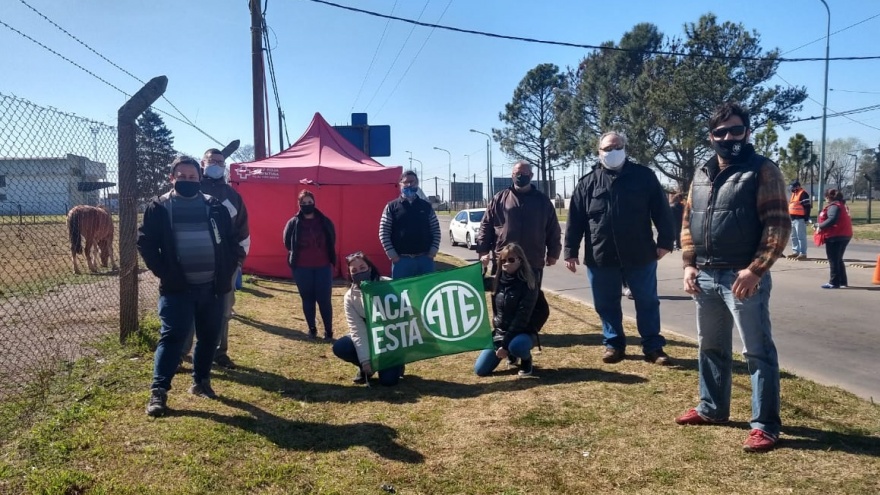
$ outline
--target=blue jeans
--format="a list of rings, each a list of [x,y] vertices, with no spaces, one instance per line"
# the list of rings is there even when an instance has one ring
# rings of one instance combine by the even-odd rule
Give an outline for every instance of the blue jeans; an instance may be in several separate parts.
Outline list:
[[[497,367],[501,361],[496,355],[494,349],[486,349],[481,352],[476,361],[474,367],[475,373],[479,376],[489,376]],[[511,341],[508,348],[508,352],[514,357],[526,360],[531,358],[531,350],[533,346],[532,338],[530,334],[517,334]]]
[[[333,334],[332,295],[332,267],[328,265],[323,267],[313,268],[298,267],[293,269],[293,276],[302,300],[304,317],[310,331],[316,328],[316,303],[320,311],[324,327],[324,335],[331,338]]]
[[[602,322],[603,342],[606,347],[624,350],[626,346],[626,338],[623,327],[623,315],[621,305],[621,287],[624,281],[630,289],[635,302],[637,326],[640,335],[643,352],[648,353],[662,349],[666,344],[666,340],[660,333],[660,304],[657,292],[656,260],[645,265],[634,267],[587,267],[588,279],[591,285],[594,306]]]
[[[228,356],[228,336],[229,324],[232,314],[232,309],[235,303],[235,288],[223,296],[224,309],[218,341],[218,347],[215,353],[215,358],[219,358],[223,356]],[[181,359],[189,355],[193,348],[194,334],[194,328],[191,328],[182,347]],[[241,277],[240,266],[233,274],[233,287],[235,287],[235,280]]]
[[[696,409],[702,416],[716,420],[727,420],[730,412],[732,369],[732,331],[735,324],[740,336],[751,379],[752,395],[752,409],[751,428],[762,430],[772,435],[778,435],[780,431],[780,375],[776,348],[771,336],[771,325],[769,311],[769,301],[772,283],[769,271],[761,278],[757,294],[742,300],[734,297],[731,287],[737,276],[737,271],[729,269],[702,269],[698,275],[697,282],[701,292],[695,295],[699,351],[699,381],[700,403]]]
[[[790,237],[794,254],[802,255],[806,255],[807,251],[807,231],[805,219],[801,218],[802,219],[795,219],[791,220],[791,225],[792,227]]]
[[[210,377],[211,365],[218,343],[224,306],[224,297],[215,295],[213,284],[205,284],[198,286],[191,286],[186,292],[160,295],[158,303],[158,310],[161,323],[160,337],[154,359],[153,379],[151,388],[161,388],[169,390],[178,366],[184,342],[194,324],[197,341],[193,355],[193,381],[197,382]]]
[[[426,255],[413,257],[400,256],[398,263],[392,263],[392,279],[397,279],[416,276],[435,272],[434,259]]]
[[[332,349],[334,354],[342,360],[353,364],[361,370],[360,364],[355,346],[350,336],[346,335],[334,342]],[[397,385],[404,370],[404,366],[395,366],[378,371],[379,379],[379,383],[384,386],[392,386]]]

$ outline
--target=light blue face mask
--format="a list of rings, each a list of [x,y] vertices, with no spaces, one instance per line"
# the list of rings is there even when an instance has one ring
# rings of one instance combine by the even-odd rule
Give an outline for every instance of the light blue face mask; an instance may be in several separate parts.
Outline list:
[[[224,166],[216,164],[211,164],[206,167],[204,172],[207,177],[214,179],[219,179],[224,177],[225,170]]]
[[[419,189],[417,186],[410,186],[406,187],[404,187],[401,191],[403,196],[408,199],[412,199],[412,198],[416,197]]]

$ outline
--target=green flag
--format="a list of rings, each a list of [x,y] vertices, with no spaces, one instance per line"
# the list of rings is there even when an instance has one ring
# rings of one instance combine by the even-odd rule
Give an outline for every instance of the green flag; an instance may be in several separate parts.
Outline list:
[[[365,310],[371,365],[374,370],[381,370],[389,367],[425,359],[468,351],[492,348],[492,340],[490,318],[483,290],[482,268],[476,263],[468,266],[400,280],[365,282],[361,286]]]

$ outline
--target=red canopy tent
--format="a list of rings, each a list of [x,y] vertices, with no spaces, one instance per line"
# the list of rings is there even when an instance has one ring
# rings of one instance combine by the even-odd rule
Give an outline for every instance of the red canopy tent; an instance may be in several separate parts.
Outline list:
[[[337,265],[334,270],[334,276],[338,276],[345,265],[344,255],[363,250],[385,275],[390,273],[390,262],[385,255],[378,238],[379,222],[384,206],[399,195],[397,183],[402,172],[402,167],[386,167],[369,157],[345,139],[327,123],[320,114],[316,113],[306,132],[289,148],[273,156],[255,162],[231,164],[230,183],[241,195],[248,209],[251,246],[242,271],[248,273],[280,277],[291,277],[286,253],[281,234],[287,222],[299,209],[297,196],[302,189],[307,189],[314,193],[317,208],[333,221],[336,229]]]

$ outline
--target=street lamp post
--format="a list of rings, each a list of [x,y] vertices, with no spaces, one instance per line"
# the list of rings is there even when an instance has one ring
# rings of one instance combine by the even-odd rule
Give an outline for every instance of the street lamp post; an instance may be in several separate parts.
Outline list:
[[[451,170],[451,152],[445,149],[434,146],[433,149],[446,152],[448,155],[448,173],[450,192],[450,197],[449,202],[450,206],[453,202],[453,198],[452,187],[453,181],[452,183],[453,178]]]
[[[404,151],[409,154],[409,169],[412,170],[412,168],[413,156],[411,151]]]
[[[487,193],[488,198],[493,198],[493,179],[491,167],[491,152],[490,141],[491,137],[487,134],[483,132],[474,129],[470,129],[469,131],[475,133],[483,135],[487,137],[487,180],[488,184]]]
[[[420,175],[419,173],[420,180],[422,180],[424,168],[423,170],[423,164],[420,160],[410,157],[411,162],[418,162],[420,165]]]
[[[821,211],[824,199],[824,181],[826,157],[826,135],[827,113],[828,84],[829,68],[830,46],[830,8],[825,0],[820,0],[826,9],[827,15],[826,44],[824,82],[823,115],[822,118],[822,133],[821,156],[819,175],[819,189],[818,193],[819,201],[818,209]]]

